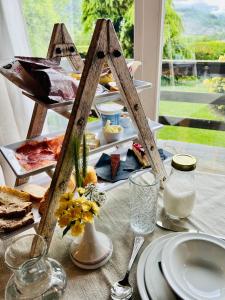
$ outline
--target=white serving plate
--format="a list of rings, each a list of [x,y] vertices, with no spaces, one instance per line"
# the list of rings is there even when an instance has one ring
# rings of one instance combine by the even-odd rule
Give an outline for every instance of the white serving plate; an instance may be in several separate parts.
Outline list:
[[[23,141],[0,147],[0,151],[6,160],[17,177],[20,178],[28,177],[50,169],[54,167],[57,163],[53,163],[43,167],[28,171],[21,167],[18,160],[16,159],[15,154],[16,149],[29,140],[24,140]],[[90,151],[90,154],[98,153],[110,148],[132,140],[137,137],[137,132],[133,126],[126,128],[125,127],[120,140],[112,143],[107,143],[104,137],[102,129],[102,122],[103,121],[99,120],[95,122],[88,123],[86,127],[86,131],[94,132],[99,140],[100,138],[100,147]],[[30,140],[41,141],[45,138],[52,138],[64,133],[62,132],[53,133],[44,135],[31,139]],[[154,121],[149,121],[149,126],[153,132],[163,127],[163,125]]]
[[[176,236],[178,233],[171,233],[166,235],[155,240],[148,245],[142,253],[139,260],[137,267],[137,274],[136,274],[138,290],[142,300],[150,300],[148,299],[157,300],[171,300],[176,298],[169,298],[171,293],[165,280],[159,268],[158,263],[161,259],[161,254],[162,248],[167,241],[172,237]],[[150,274],[155,274],[150,279]],[[149,257],[150,254],[150,259]]]
[[[201,233],[184,233],[172,238],[167,242],[162,252],[162,266],[164,274],[173,290],[183,299],[188,300],[213,300],[220,300],[225,299],[225,241],[221,240],[209,235]]]
[[[61,102],[51,103],[51,101],[48,102],[42,101],[34,96],[26,92],[23,92],[23,94],[31,99],[36,102],[41,104],[47,108],[49,109],[58,110],[69,110],[73,107],[74,100],[70,100]],[[95,95],[94,102],[93,104],[97,104],[105,102],[113,101],[121,99],[121,95],[119,91],[110,92],[110,91],[103,87],[104,92]],[[134,87],[135,87],[138,93],[142,92],[143,90],[151,88],[152,84],[150,82],[138,80],[133,80]]]

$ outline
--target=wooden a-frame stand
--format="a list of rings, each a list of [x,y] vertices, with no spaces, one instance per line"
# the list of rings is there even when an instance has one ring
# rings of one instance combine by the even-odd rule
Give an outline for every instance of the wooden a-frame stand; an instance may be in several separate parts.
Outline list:
[[[47,59],[56,59],[59,63],[62,57],[66,57],[69,61],[72,67],[77,71],[82,72],[84,65],[83,61],[64,24],[57,23],[54,26],[52,33],[47,55]],[[40,135],[43,129],[44,124],[47,114],[47,108],[43,105],[36,102],[33,111],[30,124],[26,139],[30,139]],[[29,178],[16,178],[15,186],[21,185],[26,182]],[[69,118],[69,114],[65,111],[63,115]]]
[[[97,22],[85,62],[84,69],[82,61],[75,47],[70,38],[59,43],[60,38],[58,25],[54,27],[48,54],[48,58],[57,56],[59,59],[66,54],[70,60],[75,69],[83,70],[77,93],[70,116],[59,159],[50,185],[46,207],[45,211],[41,219],[37,232],[44,237],[49,248],[56,223],[56,219],[54,215],[58,200],[60,196],[66,189],[73,167],[73,145],[75,137],[81,137],[84,131],[95,94],[101,72],[104,64],[107,60],[125,105],[133,121],[137,126],[139,133],[139,139],[145,149],[154,172],[158,174],[159,178],[162,183],[166,178],[166,174],[151,131],[139,98],[128,69],[117,36],[110,20],[100,19]],[[36,104],[33,115],[33,125],[29,132],[29,136],[34,136],[40,134],[43,124],[40,126],[40,118],[45,119],[46,111]],[[71,59],[71,53],[68,53],[65,44],[69,42],[73,48],[76,54]],[[57,48],[64,49],[61,53]],[[61,28],[65,29],[63,24]]]

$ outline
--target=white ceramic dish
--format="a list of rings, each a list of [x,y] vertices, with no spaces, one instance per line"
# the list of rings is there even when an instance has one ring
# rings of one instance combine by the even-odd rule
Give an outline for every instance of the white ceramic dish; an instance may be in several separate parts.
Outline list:
[[[175,237],[174,237],[167,242],[162,252],[162,266],[164,274],[173,290],[183,299],[194,300],[204,300],[208,299],[219,300],[225,299],[225,242],[209,235],[201,233],[184,233]]]
[[[148,256],[145,265],[145,276],[144,274],[145,279],[145,283],[146,289],[148,293],[151,297],[151,299],[156,300],[164,299],[169,300],[176,300],[176,297],[162,274],[159,267],[159,262],[161,262],[161,260],[162,252],[163,248],[168,241],[168,240],[177,235],[177,233],[173,234],[169,234],[163,237],[164,238],[159,238],[152,248],[148,251]]]
[[[147,246],[141,255],[137,267],[137,275],[136,273],[137,280],[137,284],[139,293],[142,300],[150,300],[148,299],[157,300],[171,300],[175,298],[167,298],[171,294],[170,290],[168,294],[168,287],[164,288],[166,284],[165,280],[159,269],[158,262],[160,261],[161,257],[160,253],[163,246],[170,238],[176,236],[178,233],[171,233],[159,238],[155,240]],[[153,262],[150,269],[149,264],[148,258],[150,254],[151,256],[150,261]],[[148,276],[154,272],[154,276],[150,279]],[[148,270],[144,271],[148,260]],[[147,273],[147,279],[145,284],[145,273]],[[163,295],[163,298],[156,297],[159,295]],[[148,293],[147,290],[146,283],[148,286]],[[155,258],[151,255],[156,255]],[[161,283],[163,282],[163,288]]]
[[[109,132],[105,130],[105,127],[103,127],[103,131],[104,137],[107,143],[110,143],[115,142],[120,140],[123,134],[124,128],[119,125],[112,125],[112,127],[114,127],[115,129],[115,127],[119,128],[120,131],[118,132]]]

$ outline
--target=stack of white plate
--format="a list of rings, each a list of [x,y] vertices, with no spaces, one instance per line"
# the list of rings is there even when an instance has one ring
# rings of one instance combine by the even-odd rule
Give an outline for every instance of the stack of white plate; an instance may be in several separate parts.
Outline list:
[[[158,239],[149,244],[143,252],[139,260],[137,270],[137,283],[139,292],[142,300],[171,300],[176,299],[199,300],[214,299],[218,300],[225,299],[225,241],[203,233],[172,233]]]

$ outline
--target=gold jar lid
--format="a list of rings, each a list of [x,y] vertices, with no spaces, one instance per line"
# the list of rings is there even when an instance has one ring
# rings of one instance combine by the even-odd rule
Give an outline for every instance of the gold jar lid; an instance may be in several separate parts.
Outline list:
[[[195,169],[196,167],[197,160],[196,159],[194,156],[187,154],[177,154],[173,156],[171,164],[175,169],[182,171],[191,171]]]

